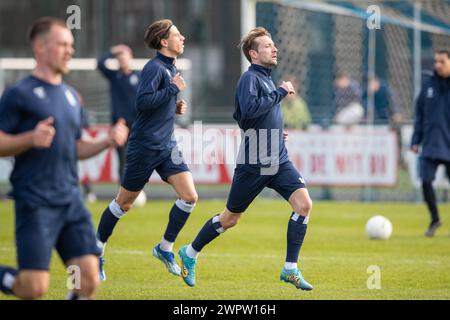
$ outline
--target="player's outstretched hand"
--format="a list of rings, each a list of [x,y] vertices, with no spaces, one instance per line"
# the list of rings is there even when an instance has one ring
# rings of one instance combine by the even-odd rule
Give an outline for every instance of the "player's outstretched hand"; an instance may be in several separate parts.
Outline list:
[[[53,125],[54,121],[54,117],[49,117],[41,121],[37,124],[33,131],[32,140],[33,147],[38,148],[49,148],[53,140],[55,133],[55,129]]]
[[[173,77],[171,82],[177,86],[180,91],[184,90],[186,88],[186,84],[184,78],[182,77],[180,73],[178,73]]]
[[[411,151],[412,151],[416,154],[420,153],[419,152],[419,145],[412,145],[411,147]]]
[[[185,101],[184,100],[180,100],[176,102],[176,114],[177,114],[181,115],[185,113],[187,109],[187,105]]]
[[[284,142],[287,142],[289,140],[289,136],[288,132],[284,131],[283,134],[283,138]]]
[[[126,125],[126,121],[122,118],[120,118],[112,128],[110,134],[110,138],[112,146],[123,146],[126,142],[128,138],[129,130],[129,129]]]
[[[290,81],[283,81],[280,87],[284,89],[289,93],[287,94],[295,94],[295,90],[294,87]]]

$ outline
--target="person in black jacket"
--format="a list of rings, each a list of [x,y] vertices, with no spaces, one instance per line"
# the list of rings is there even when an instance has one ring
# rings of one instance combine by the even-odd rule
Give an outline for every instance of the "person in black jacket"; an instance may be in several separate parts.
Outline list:
[[[411,144],[411,150],[416,153],[419,153],[419,148],[421,144],[422,146],[420,161],[420,172],[424,199],[428,207],[432,220],[424,236],[432,237],[437,229],[442,224],[439,216],[435,194],[432,184],[438,166],[442,164],[446,167],[447,176],[450,178],[450,51],[446,50],[436,51],[434,62],[434,74],[430,79],[423,87],[417,100],[416,113],[414,125],[414,131]]]

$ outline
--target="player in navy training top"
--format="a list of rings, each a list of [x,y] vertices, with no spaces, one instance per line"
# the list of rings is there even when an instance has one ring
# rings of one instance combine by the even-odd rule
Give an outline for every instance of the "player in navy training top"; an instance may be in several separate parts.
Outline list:
[[[440,217],[435,193],[433,183],[437,169],[439,165],[445,165],[447,176],[450,180],[450,51],[446,50],[440,50],[435,53],[434,62],[434,74],[424,85],[417,99],[414,126],[414,131],[411,139],[411,149],[414,153],[419,154],[420,176],[422,183],[423,198],[427,205],[431,217],[431,221],[425,233],[426,237],[433,237],[436,231],[442,224]]]
[[[85,179],[87,180],[82,180],[81,183],[83,190],[85,201],[92,203],[93,203],[97,201],[97,197],[95,193],[92,188],[92,185],[89,179]],[[86,109],[85,103],[83,97],[78,92],[78,97],[80,102],[81,112],[81,125],[82,129],[89,130],[90,126],[89,115],[88,111]]]
[[[304,180],[289,160],[285,142],[287,138],[283,131],[283,124],[280,101],[288,95],[296,93],[290,81],[284,82],[277,89],[271,78],[271,69],[277,65],[277,50],[268,31],[260,27],[252,30],[241,42],[242,50],[251,65],[248,70],[241,77],[237,86],[234,117],[242,131],[241,149],[239,154],[231,188],[226,207],[220,215],[216,215],[206,223],[192,243],[181,248],[179,254],[182,261],[182,278],[190,286],[195,286],[195,268],[199,252],[210,242],[226,230],[236,225],[242,214],[265,187],[274,188],[292,207],[293,211],[288,222],[287,237],[287,252],[284,266],[279,279],[292,284],[297,288],[304,290],[312,290],[312,286],[304,279],[297,265],[298,256],[306,233],[307,224],[312,205]]]
[[[131,48],[123,44],[119,44],[114,46],[107,52],[102,55],[98,60],[98,68],[108,81],[110,85],[111,101],[111,118],[113,125],[120,119],[124,119],[128,128],[131,128],[136,117],[135,99],[140,77],[140,73],[132,70],[132,66],[133,54]],[[126,146],[116,148],[119,161],[119,179],[122,179],[124,171],[126,150]],[[109,69],[106,65],[106,61],[110,58],[116,58],[119,64],[119,69],[115,70]]]
[[[180,276],[180,268],[175,261],[172,252],[174,241],[186,222],[198,199],[192,176],[176,144],[174,137],[174,124],[175,114],[183,114],[187,107],[183,100],[177,100],[177,94],[186,87],[184,80],[177,71],[175,65],[176,59],[184,50],[184,38],[172,21],[166,19],[154,22],[148,28],[145,35],[145,42],[148,47],[157,50],[156,56],[147,63],[142,70],[136,98],[137,117],[134,123],[129,137],[125,170],[120,189],[117,196],[104,211],[98,229],[98,238],[105,246],[118,221],[131,207],[134,201],[149,179],[155,169],[163,180],[172,185],[178,197],[169,214],[169,221],[164,234],[160,243],[154,246],[152,251],[153,255],[164,263],[170,273]],[[104,268],[104,251],[100,259],[100,277],[102,281],[106,279]]]
[[[75,287],[69,294],[68,299],[86,299],[93,298],[98,284],[98,256],[101,252],[101,247],[97,243],[90,215],[84,205],[78,188],[77,159],[86,159],[108,148],[123,144],[128,134],[128,128],[120,121],[112,130],[109,138],[99,141],[84,141],[81,137],[81,116],[80,101],[76,91],[62,81],[62,75],[69,71],[68,64],[74,52],[72,34],[63,21],[53,18],[41,18],[34,23],[30,30],[29,37],[36,61],[36,66],[32,73],[5,91],[0,101],[0,156],[15,156],[14,168],[10,178],[13,189],[11,195],[15,201],[15,232],[17,252],[18,270],[0,265],[0,291],[26,299],[34,299],[43,296],[49,288],[49,266],[53,247],[55,248],[65,265],[74,267],[80,281],[80,288]]]

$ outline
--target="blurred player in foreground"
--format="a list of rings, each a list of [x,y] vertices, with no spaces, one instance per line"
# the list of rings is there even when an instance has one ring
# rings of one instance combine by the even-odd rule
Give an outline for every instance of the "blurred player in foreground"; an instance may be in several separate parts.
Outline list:
[[[189,286],[195,286],[195,268],[198,256],[203,247],[227,230],[237,224],[241,216],[262,190],[266,187],[276,190],[283,198],[289,202],[293,210],[288,223],[287,234],[287,250],[285,263],[280,275],[280,280],[293,284],[296,288],[304,290],[312,290],[312,286],[304,279],[297,265],[299,253],[306,233],[308,220],[312,207],[312,201],[309,196],[304,180],[289,159],[285,143],[287,137],[283,132],[283,123],[280,102],[289,94],[294,94],[295,90],[291,82],[282,82],[281,86],[277,88],[271,78],[271,69],[277,65],[277,50],[267,30],[260,27],[252,30],[240,43],[243,53],[251,64],[247,72],[242,75],[237,86],[234,117],[243,131],[241,147],[226,207],[220,215],[216,215],[205,224],[192,243],[181,248],[179,252],[182,262],[182,277]]]
[[[98,256],[102,250],[97,243],[90,215],[83,204],[78,187],[77,159],[85,159],[95,155],[105,149],[123,144],[129,131],[121,121],[112,129],[109,138],[101,141],[85,141],[81,139],[81,114],[80,103],[76,91],[62,81],[62,75],[69,73],[68,64],[74,52],[72,34],[63,21],[53,18],[40,18],[32,26],[28,35],[36,61],[36,66],[32,73],[5,91],[0,102],[0,156],[15,156],[14,168],[10,178],[13,188],[12,195],[15,201],[15,231],[17,251],[18,269],[0,266],[0,291],[25,299],[35,299],[43,296],[48,290],[50,278],[49,271],[52,249],[55,248],[65,265],[74,267],[80,277],[79,287],[75,287],[69,294],[68,299],[89,299],[94,298],[98,282]]]
[[[136,117],[135,99],[140,77],[140,73],[132,70],[133,53],[130,47],[124,44],[119,44],[114,46],[107,52],[102,55],[98,60],[97,66],[100,71],[108,81],[110,85],[111,103],[111,115],[112,125],[121,119],[125,119],[127,125],[130,130]],[[126,146],[116,148],[119,160],[119,179],[122,179],[125,163]],[[119,70],[114,70],[107,68],[106,61],[110,58],[116,58],[119,65]]]

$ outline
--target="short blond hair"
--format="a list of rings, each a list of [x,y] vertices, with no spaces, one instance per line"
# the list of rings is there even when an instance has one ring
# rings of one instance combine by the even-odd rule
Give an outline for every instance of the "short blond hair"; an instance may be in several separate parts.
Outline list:
[[[239,42],[238,47],[242,48],[242,50],[245,56],[250,63],[252,62],[251,59],[249,51],[252,50],[257,50],[258,45],[257,41],[255,41],[256,38],[264,36],[268,36],[268,37],[272,38],[271,35],[265,28],[261,27],[257,27],[253,29]]]

